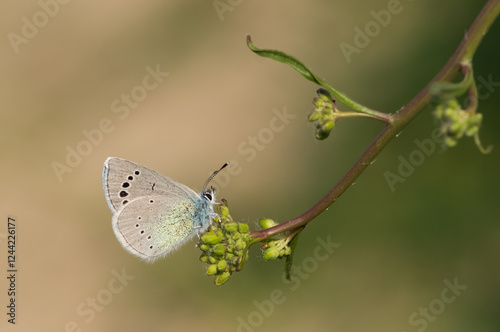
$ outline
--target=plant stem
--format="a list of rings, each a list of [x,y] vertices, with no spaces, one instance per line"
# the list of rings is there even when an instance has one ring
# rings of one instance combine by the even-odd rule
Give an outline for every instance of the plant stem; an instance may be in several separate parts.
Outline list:
[[[308,210],[296,217],[271,228],[258,231],[251,231],[250,235],[255,241],[260,241],[272,236],[304,226],[324,211],[333,203],[353,184],[356,179],[395,136],[420,112],[429,103],[431,96],[429,89],[432,83],[440,81],[450,81],[462,67],[463,62],[471,62],[472,58],[485,34],[500,12],[500,0],[489,0],[473,22],[456,51],[439,73],[405,106],[392,115],[391,120],[381,131],[350,169],[324,197]]]
[[[379,114],[381,115],[374,115],[365,113],[355,112],[337,112],[339,113],[335,113],[340,120],[340,118],[359,117],[365,117],[381,121],[386,123],[390,123],[392,120],[392,114],[382,113]]]

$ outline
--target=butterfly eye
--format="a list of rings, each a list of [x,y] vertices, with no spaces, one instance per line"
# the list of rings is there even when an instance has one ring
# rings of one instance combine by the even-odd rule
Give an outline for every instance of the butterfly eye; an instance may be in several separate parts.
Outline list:
[[[207,193],[206,191],[203,195],[208,201],[212,201],[212,195],[211,193],[207,191]]]

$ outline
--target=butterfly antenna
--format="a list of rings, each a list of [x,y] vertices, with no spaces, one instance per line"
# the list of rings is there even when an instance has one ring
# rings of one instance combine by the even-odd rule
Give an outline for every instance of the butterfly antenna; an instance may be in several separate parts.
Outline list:
[[[229,165],[229,162],[227,162],[219,169],[213,172],[211,176],[208,178],[203,187],[203,191],[205,191],[207,186],[214,177],[222,170],[227,166]]]

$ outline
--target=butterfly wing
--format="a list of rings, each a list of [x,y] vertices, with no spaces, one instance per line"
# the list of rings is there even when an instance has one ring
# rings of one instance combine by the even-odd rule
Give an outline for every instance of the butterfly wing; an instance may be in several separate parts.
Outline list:
[[[169,196],[150,195],[137,198],[128,203],[113,216],[112,226],[116,237],[125,249],[136,256],[148,261],[153,261],[163,257],[191,239],[196,233],[193,228],[193,222],[195,215],[197,202],[191,200],[187,200],[175,195]]]
[[[106,158],[104,165],[102,178],[104,190],[107,202],[109,207],[114,214],[130,202],[138,198],[146,196],[165,195],[169,197],[189,198],[194,201],[200,196],[188,187],[145,166],[123,159],[114,157]]]

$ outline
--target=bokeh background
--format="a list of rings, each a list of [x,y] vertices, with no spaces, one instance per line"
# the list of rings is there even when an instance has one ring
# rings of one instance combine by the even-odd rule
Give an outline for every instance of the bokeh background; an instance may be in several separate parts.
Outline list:
[[[383,126],[373,120],[351,119],[339,122],[329,140],[317,142],[306,119],[317,87],[284,65],[254,55],[245,45],[245,36],[250,33],[257,47],[279,49],[294,55],[338,89],[372,108],[392,113],[410,100],[445,65],[485,1],[400,1],[401,11],[348,62],[338,45],[353,42],[356,26],[361,28],[374,19],[370,11],[387,10],[388,1],[353,2],[335,1],[158,1],[72,1],[68,3],[35,0],[0,4],[1,60],[1,181],[0,272],[1,330],[34,331],[409,331],[498,331],[500,295],[500,180],[499,83],[484,88],[479,110],[485,115],[480,135],[485,145],[496,145],[492,155],[481,155],[471,139],[463,139],[456,148],[444,150],[438,147],[392,191],[383,174],[397,171],[401,159],[419,149],[414,140],[428,140],[437,125],[427,108],[386,149],[346,193],[302,232],[294,263],[304,271],[290,284],[282,281],[284,262],[264,262],[258,248],[253,248],[247,267],[219,288],[204,273],[194,241],[156,264],[146,264],[123,250],[114,236],[101,182],[102,165],[107,156],[116,156],[142,163],[199,191],[208,175],[228,159],[239,164],[240,174],[218,178],[219,196],[228,199],[233,217],[255,227],[259,218],[268,217],[283,222],[305,211],[328,191],[349,168]],[[7,216],[17,218],[18,313],[16,326],[7,323]],[[500,27],[497,21],[475,54],[475,77],[500,83],[498,35]],[[126,112],[113,112],[122,95],[139,91],[149,67],[169,74]],[[271,123],[277,112],[295,115],[252,156],[242,150]],[[52,165],[66,163],[68,151],[79,147],[86,153],[58,177]],[[341,245],[321,261],[314,257],[319,239]],[[103,120],[108,130],[89,145],[84,133],[98,129]],[[444,280],[462,285],[454,294]],[[128,279],[121,282],[115,276],[125,273]],[[268,306],[278,293],[279,302]],[[29,29],[35,19],[40,27]]]

